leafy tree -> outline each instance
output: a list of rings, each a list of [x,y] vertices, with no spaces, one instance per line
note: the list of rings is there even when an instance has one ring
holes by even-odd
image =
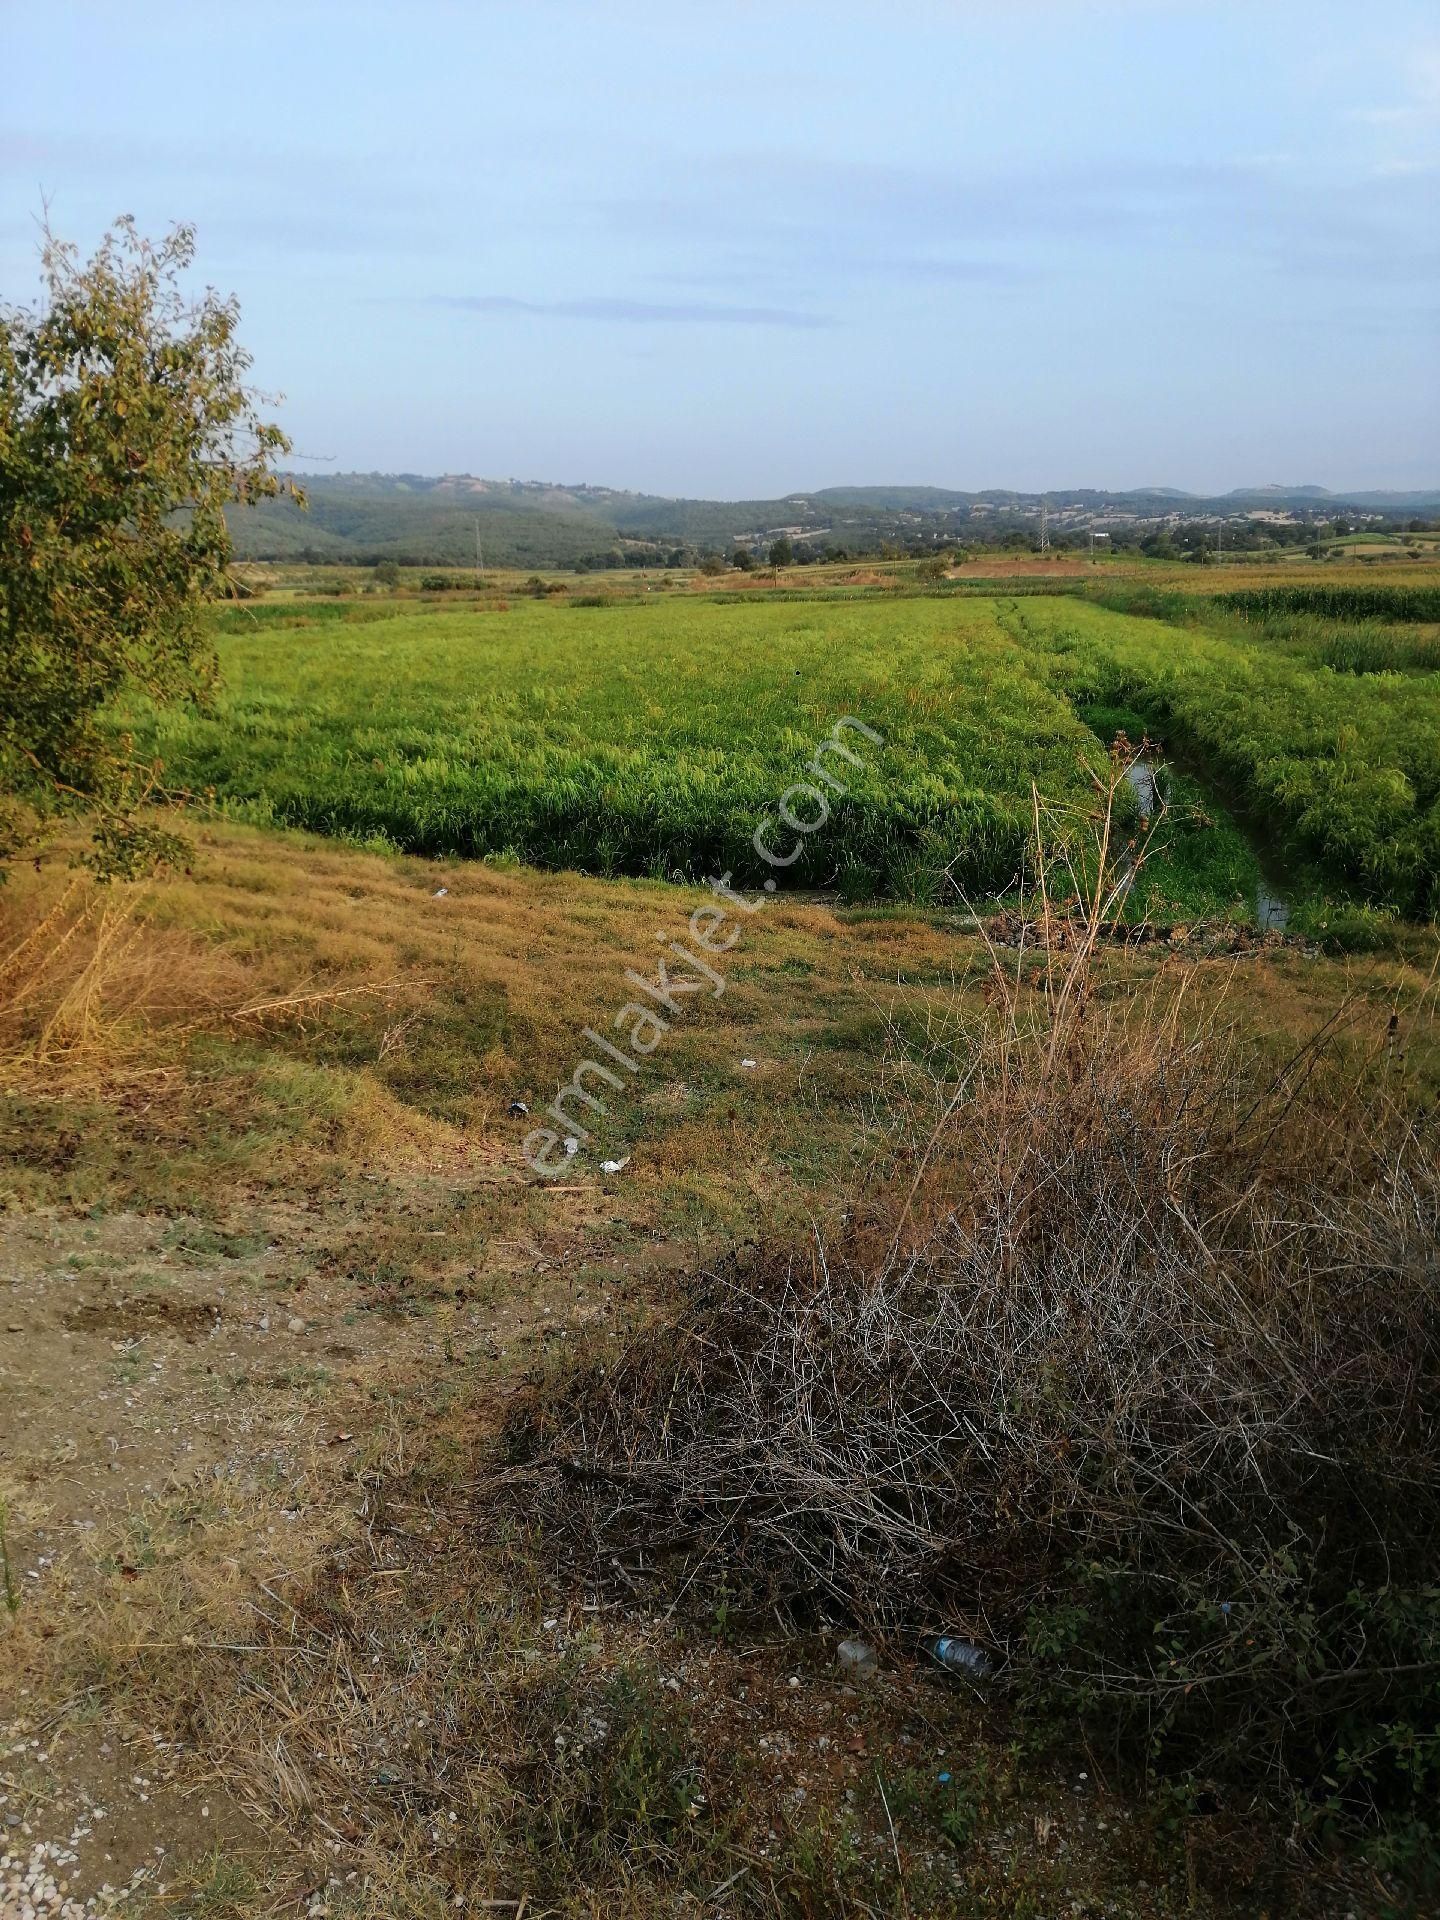
[[[399,587],[401,579],[401,570],[397,562],[385,561],[375,565],[374,574],[377,585],[392,590]]]
[[[792,565],[794,557],[793,543],[788,535],[781,535],[772,542],[769,549],[769,562],[775,568]]]
[[[138,806],[159,789],[163,768],[136,764],[129,740],[101,724],[100,710],[123,689],[138,689],[157,702],[204,698],[218,671],[202,614],[224,587],[231,546],[224,509],[275,495],[282,487],[271,461],[290,447],[279,428],[262,420],[244,380],[251,361],[237,340],[238,305],[211,290],[192,302],[179,284],[195,253],[193,230],[181,225],[153,244],[122,218],[88,262],[47,231],[41,257],[44,297],[36,308],[0,306],[0,865],[37,840],[48,820],[67,811],[90,811],[97,820],[89,863],[103,873],[134,873],[177,843],[138,817]]]

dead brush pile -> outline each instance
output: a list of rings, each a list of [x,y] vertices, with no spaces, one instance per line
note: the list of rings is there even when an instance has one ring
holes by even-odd
[[[1385,1093],[1384,1043],[1365,1092],[1332,1097],[1321,1043],[1275,1070],[1214,1023],[1188,1021],[1181,997],[1123,1017],[1094,1008],[1081,953],[1052,979],[1047,1012],[1027,1031],[1012,995],[1002,1037],[982,1050],[870,1200],[836,1234],[689,1282],[675,1319],[537,1395],[513,1428],[517,1479],[548,1525],[597,1566],[643,1564],[694,1599],[723,1589],[805,1620],[855,1623],[874,1633],[967,1632],[991,1644],[1031,1710],[1080,1717],[1090,1738],[1143,1763],[1300,1789],[1349,1812],[1423,1800],[1440,1782],[1440,1185],[1434,1123],[1408,1121]]]

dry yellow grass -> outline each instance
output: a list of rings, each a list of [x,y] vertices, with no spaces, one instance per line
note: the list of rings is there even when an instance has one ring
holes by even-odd
[[[697,1651],[674,1632],[554,1593],[521,1530],[474,1532],[467,1488],[518,1381],[571,1341],[602,1341],[663,1298],[669,1271],[831,1211],[897,1143],[876,1108],[887,1076],[903,1095],[1045,992],[1046,957],[1004,952],[1015,984],[997,997],[985,943],[944,916],[778,900],[756,916],[726,967],[727,993],[688,1012],[616,1114],[632,1161],[614,1180],[586,1165],[556,1191],[529,1174],[511,1101],[542,1109],[615,1005],[627,967],[652,972],[656,929],[679,928],[704,895],[690,888],[364,855],[324,841],[215,826],[198,833],[191,869],[150,890],[88,891],[61,868],[17,874],[0,899],[7,1272],[17,1276],[4,1389],[27,1416],[0,1438],[0,1480],[24,1602],[5,1644],[6,1711],[51,1754],[52,1780],[25,1771],[23,1804],[38,1819],[67,1777],[122,1798],[134,1773],[162,1781],[124,1832],[190,1853],[155,1912],[286,1912],[338,1862],[360,1877],[338,1914],[440,1913],[458,1893],[579,1913],[661,1914],[681,1871],[702,1891],[757,1859],[795,1763],[757,1772],[756,1728],[783,1724],[815,1785],[743,1898],[755,1913],[828,1914],[852,1872],[846,1791],[860,1795],[863,1872],[883,1878],[892,1857],[869,1754],[849,1751],[851,1705],[823,1659],[791,1690],[794,1649]],[[1163,971],[1281,1046],[1355,997],[1355,1048],[1370,1049],[1424,992],[1426,956],[1417,950],[1341,967],[1284,947],[1235,957],[1099,952],[1091,990],[1119,1014]],[[641,1825],[592,1843],[580,1773],[560,1770],[554,1737],[616,1710],[610,1689],[619,1668],[640,1676],[639,1737],[699,1752],[710,1812],[690,1839]],[[1006,1822],[1044,1816],[1067,1841],[1024,1868],[1031,1912],[1169,1870],[1081,1857],[1070,1792],[1029,1784],[985,1801]],[[921,1688],[865,1714],[863,1734],[893,1783],[913,1761],[909,1737],[1002,1767],[965,1711]],[[912,1898],[930,1871],[915,1815],[897,1814]],[[1435,1048],[1415,1034],[1404,1066],[1415,1099],[1437,1083]],[[436,1813],[454,1810],[462,1838],[436,1847]],[[683,1672],[690,1705],[654,1690],[669,1671]],[[101,1741],[115,1748],[114,1780],[97,1771]],[[975,1855],[975,1899],[996,1870]]]
[[[0,1083],[74,1090],[88,1080],[110,1082],[143,1059],[151,1071],[167,1037],[222,1017],[244,987],[243,972],[225,953],[192,934],[153,925],[156,897],[153,887],[118,884],[106,887],[76,875],[52,898],[52,889],[16,887],[18,911],[4,923],[12,944],[0,959]]]
[[[321,840],[216,826],[199,833],[191,867],[153,887],[96,887],[54,867],[15,875],[0,901],[0,1088],[51,1115],[92,1095],[95,1151],[127,1133],[129,1107],[119,1093],[151,1084],[150,1123],[218,1199],[237,1181],[303,1185],[320,1177],[328,1154],[380,1168],[391,1153],[411,1165],[438,1156],[532,1184],[519,1146],[590,1046],[582,1030],[601,1030],[626,996],[627,968],[653,978],[657,931],[679,934],[706,892],[647,882],[611,882],[476,863],[434,863],[364,854]],[[713,1208],[718,1218],[784,1213],[836,1188],[875,1075],[966,1005],[985,1018],[988,960],[982,943],[936,912],[846,910],[829,903],[777,897],[746,922],[743,941],[726,960],[724,997],[696,996],[642,1076],[611,1102],[631,1210],[658,1226]],[[1235,1018],[1282,1046],[1357,991],[1383,1027],[1390,1007],[1420,993],[1430,951],[1418,934],[1409,953],[1322,965],[1293,950],[1188,961],[1200,999],[1225,991],[1237,966],[1245,972]],[[1147,952],[1103,955],[1094,990],[1123,998],[1159,964]],[[33,1196],[44,1197],[44,1137],[28,1142]],[[247,1138],[238,1155],[198,1124],[202,1114]],[[85,1151],[52,1196],[81,1197]],[[595,1169],[582,1157],[575,1178],[600,1191]],[[322,1158],[296,1162],[299,1141]],[[143,1151],[132,1172],[143,1195]],[[518,1100],[536,1117],[510,1115]]]

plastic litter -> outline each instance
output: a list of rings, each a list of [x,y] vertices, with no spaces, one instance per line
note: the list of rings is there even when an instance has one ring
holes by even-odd
[[[867,1677],[875,1673],[878,1667],[878,1657],[876,1651],[868,1642],[858,1638],[848,1638],[838,1643],[836,1650],[836,1660],[842,1671],[854,1677]]]
[[[574,1137],[567,1137],[563,1143],[563,1148],[566,1158],[573,1157],[579,1150],[579,1140]]]
[[[509,1104],[508,1113],[512,1116],[526,1116],[531,1111],[525,1101],[515,1100]]]
[[[630,1155],[619,1159],[603,1161],[601,1165],[601,1171],[605,1174],[616,1174],[629,1164]]]
[[[443,886],[435,890],[432,897],[437,898],[443,898],[448,896],[449,889]]]
[[[926,1643],[926,1649],[937,1662],[952,1671],[969,1679],[986,1679],[994,1672],[994,1661],[986,1651],[971,1641],[942,1636]]]
[[[756,1060],[749,1058],[743,1058],[740,1063],[742,1069],[755,1069],[757,1064]]]

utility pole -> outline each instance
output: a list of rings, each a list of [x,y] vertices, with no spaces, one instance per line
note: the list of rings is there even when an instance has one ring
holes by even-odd
[[[1048,502],[1042,498],[1041,507],[1039,548],[1042,553],[1050,551],[1050,543],[1048,531]]]

